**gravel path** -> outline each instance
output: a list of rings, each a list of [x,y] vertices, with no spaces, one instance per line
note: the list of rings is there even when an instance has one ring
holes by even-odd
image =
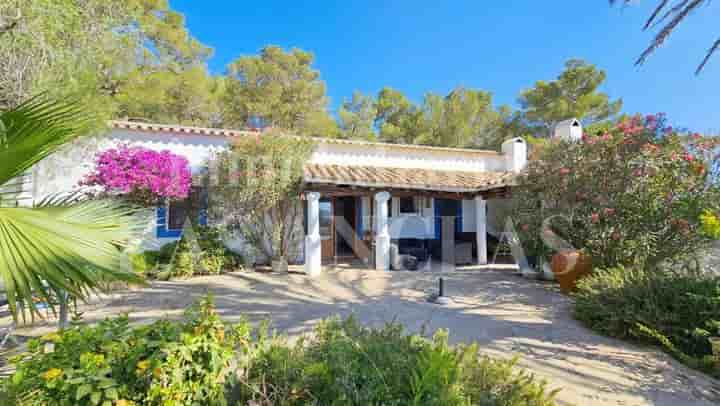
[[[570,316],[571,303],[550,284],[522,279],[507,271],[482,269],[441,274],[430,272],[381,272],[361,270],[328,271],[319,278],[308,278],[301,274],[284,274],[238,273],[180,281],[156,282],[146,288],[115,293],[85,307],[84,320],[92,322],[126,311],[133,322],[145,322],[162,317],[180,317],[185,307],[209,291],[214,293],[219,311],[225,319],[232,321],[244,316],[253,321],[269,318],[275,328],[294,337],[309,332],[317,321],[334,314],[345,316],[353,314],[365,324],[380,325],[391,320],[399,320],[410,330],[431,332],[439,328],[448,328],[453,342],[479,341],[490,355],[501,357],[521,356],[521,364],[548,381],[553,388],[562,388],[558,399],[565,404],[586,405],[720,405],[720,382],[685,367],[658,350],[640,347],[598,335],[584,328]],[[455,299],[452,305],[440,306],[426,302],[428,295],[436,290],[437,278],[442,275],[446,281],[446,292]],[[19,329],[18,334],[39,335],[51,330],[50,325]],[[0,327],[8,325],[11,320],[5,315],[0,320]]]

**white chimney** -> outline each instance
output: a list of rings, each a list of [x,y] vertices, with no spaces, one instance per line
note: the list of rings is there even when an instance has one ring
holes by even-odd
[[[579,141],[582,139],[583,131],[582,125],[579,120],[574,118],[572,119],[566,120],[558,123],[555,127],[553,138],[559,138],[566,141]]]
[[[527,166],[527,145],[525,140],[519,137],[510,139],[504,142],[501,147],[502,152],[505,156],[508,164],[508,171],[517,173],[522,171]]]

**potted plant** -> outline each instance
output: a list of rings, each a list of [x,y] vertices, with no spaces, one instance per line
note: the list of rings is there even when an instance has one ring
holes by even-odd
[[[211,210],[230,228],[238,232],[244,241],[257,253],[260,261],[271,266],[274,272],[288,272],[288,265],[303,235],[302,220],[303,205],[300,198],[302,190],[303,167],[315,145],[310,141],[288,137],[275,133],[269,132],[254,138],[250,137],[237,140],[230,151],[219,154],[211,164],[217,174],[215,181],[210,186]]]
[[[271,265],[273,272],[288,272],[288,270],[289,266],[286,258],[282,256],[280,256],[275,258],[271,260]]]

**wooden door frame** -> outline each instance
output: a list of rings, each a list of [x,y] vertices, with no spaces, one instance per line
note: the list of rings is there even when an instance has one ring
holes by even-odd
[[[321,235],[321,260],[325,260],[325,261],[334,259],[336,256],[335,228],[335,197],[330,197],[322,198],[320,204],[324,198],[326,203],[329,199],[331,209],[330,224],[330,233],[329,240],[332,242],[325,242],[328,240],[323,240]],[[331,252],[327,252],[326,246],[330,248]]]

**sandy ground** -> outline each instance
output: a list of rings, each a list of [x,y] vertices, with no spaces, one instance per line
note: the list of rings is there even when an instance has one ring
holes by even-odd
[[[449,329],[452,342],[480,342],[488,354],[500,357],[521,356],[521,364],[548,381],[552,388],[562,388],[558,398],[563,404],[588,405],[665,405],[720,405],[720,382],[687,368],[655,349],[644,348],[594,334],[570,317],[570,300],[559,293],[553,284],[523,279],[506,270],[470,269],[448,273],[424,272],[382,272],[363,270],[329,270],[316,279],[298,273],[282,274],[236,273],[211,277],[200,277],[182,281],[156,282],[146,288],[117,292],[84,307],[84,321],[93,322],[126,311],[132,321],[140,323],[164,317],[180,317],[185,307],[209,291],[214,293],[219,311],[225,319],[233,321],[245,316],[254,321],[269,319],[277,330],[295,337],[309,332],[318,320],[336,314],[343,316],[353,314],[365,324],[379,325],[392,320],[400,321],[412,332],[429,332],[442,328]],[[429,295],[437,290],[437,280],[441,275],[446,279],[446,293],[454,298],[452,305],[440,306],[425,301]],[[51,330],[50,324],[17,329],[18,335],[39,335]],[[5,314],[0,320],[0,327],[9,325],[10,318]]]

